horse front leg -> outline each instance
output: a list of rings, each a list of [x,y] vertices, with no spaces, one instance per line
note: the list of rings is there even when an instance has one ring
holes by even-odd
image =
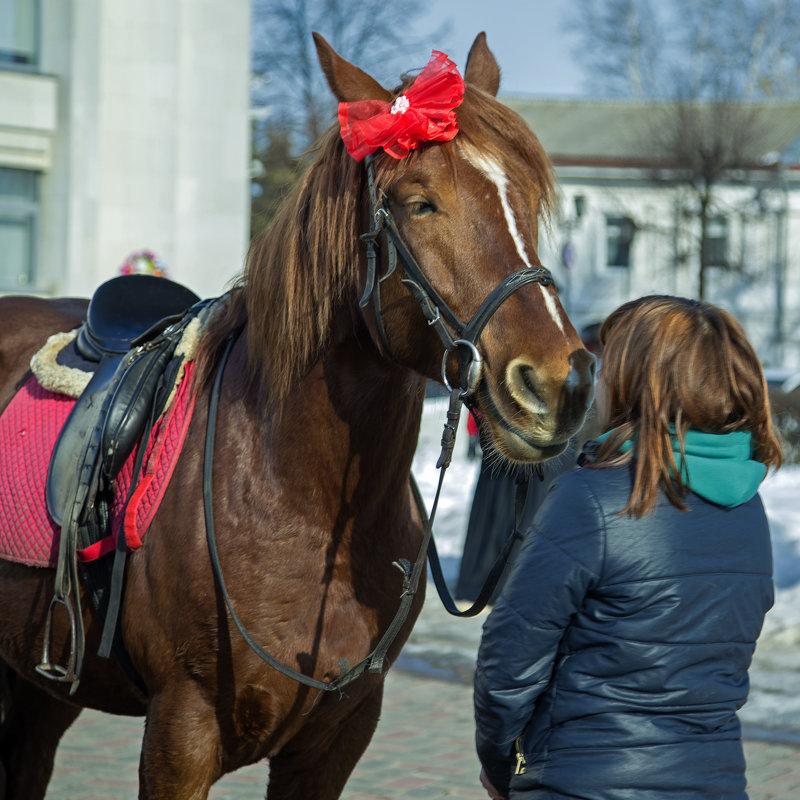
[[[347,689],[341,697],[337,694],[327,695],[323,701],[323,707],[315,711],[310,722],[271,759],[267,800],[338,800],[352,772],[371,740],[379,720],[383,696],[383,677],[375,679],[375,687],[352,710],[348,710]],[[360,680],[374,680],[369,676],[361,676]]]
[[[57,749],[62,736],[82,711],[79,707],[59,700],[12,671],[0,660],[0,670],[3,674],[0,735],[0,800],[43,800],[52,774]]]
[[[204,701],[196,687],[187,684],[163,690],[149,701],[139,771],[139,800],[206,800],[211,786],[222,775],[219,730],[214,709]]]

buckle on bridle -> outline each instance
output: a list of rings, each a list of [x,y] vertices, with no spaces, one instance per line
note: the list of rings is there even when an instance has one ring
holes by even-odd
[[[471,357],[469,365],[466,369],[466,376],[459,395],[462,399],[473,395],[477,390],[482,374],[482,358],[477,348],[473,342],[465,339],[458,339],[453,342],[455,350],[458,346],[463,346],[469,349]],[[454,391],[448,382],[446,372],[447,362],[447,358],[452,350],[445,350],[442,361],[442,381],[449,393]],[[460,374],[464,375],[464,370],[462,369]]]

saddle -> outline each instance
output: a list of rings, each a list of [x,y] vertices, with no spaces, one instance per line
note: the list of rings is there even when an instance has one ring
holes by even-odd
[[[85,319],[73,341],[73,356],[93,373],[60,432],[51,457],[46,484],[46,500],[49,512],[61,529],[55,587],[46,622],[43,655],[36,671],[53,680],[72,683],[70,694],[77,689],[82,661],[84,632],[79,606],[77,551],[109,535],[109,503],[113,500],[114,480],[140,440],[146,443],[153,423],[163,409],[178,365],[173,355],[186,327],[207,304],[187,288],[164,278],[143,275],[125,275],[101,284],[91,299]],[[113,565],[108,558],[82,569],[94,605],[105,621],[99,653],[107,658],[113,648],[121,656],[116,625],[120,602],[125,551],[124,537],[119,537]],[[58,605],[64,605],[71,626],[71,648],[67,667],[51,664],[49,656],[50,634],[53,612]],[[145,447],[138,448],[131,490],[135,487]]]
[[[75,495],[75,476],[88,459],[98,460],[105,484],[111,483],[142,434],[161,378],[184,328],[193,316],[184,313],[199,302],[199,297],[183,286],[166,279],[147,275],[124,275],[102,284],[91,298],[86,317],[74,341],[75,352],[93,374],[70,414],[54,448],[47,479],[46,499],[49,512],[58,525],[63,525],[70,501]]]

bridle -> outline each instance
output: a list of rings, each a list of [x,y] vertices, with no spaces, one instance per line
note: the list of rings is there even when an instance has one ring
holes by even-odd
[[[435,329],[445,347],[442,362],[442,382],[451,391],[446,374],[447,355],[459,348],[461,378],[460,397],[463,402],[475,394],[481,378],[482,358],[476,343],[486,325],[505,300],[523,286],[532,283],[548,286],[555,284],[552,275],[545,267],[527,267],[519,269],[505,277],[488,295],[467,323],[460,320],[430,281],[403,240],[391,213],[384,203],[378,199],[375,185],[373,164],[374,156],[368,155],[364,160],[366,171],[370,206],[369,210],[370,230],[360,236],[367,244],[367,274],[365,288],[359,304],[363,309],[372,300],[378,331],[385,350],[391,356],[392,350],[382,320],[380,286],[396,269],[398,257],[407,276],[401,279],[418,303],[429,325]],[[377,275],[378,239],[381,233],[385,234],[387,250],[387,271],[382,277]]]
[[[407,277],[400,279],[417,301],[429,325],[435,329],[444,347],[441,372],[443,383],[451,395],[441,442],[442,448],[436,467],[440,471],[438,485],[429,517],[414,476],[410,475],[413,497],[425,526],[421,556],[426,552],[437,591],[446,610],[453,616],[466,617],[474,616],[481,612],[493,594],[517,538],[527,490],[527,480],[518,480],[515,502],[515,525],[489,572],[475,601],[465,610],[458,609],[446,585],[432,534],[433,524],[445,472],[451,463],[462,403],[471,408],[481,379],[483,361],[477,342],[488,321],[505,301],[520,288],[532,282],[547,286],[556,284],[549,270],[541,266],[520,268],[507,276],[493,289],[466,324],[459,318],[431,283],[404,241],[390,212],[378,197],[374,178],[373,155],[367,155],[364,160],[368,185],[370,230],[360,236],[367,244],[367,274],[365,288],[359,304],[363,308],[372,300],[379,335],[387,354],[392,355],[392,350],[382,320],[380,284],[396,271],[398,256]],[[461,387],[451,387],[446,376],[447,357],[458,349]],[[385,234],[387,250],[387,271],[382,277],[377,275],[378,239],[381,233]],[[541,481],[543,476],[540,465],[536,465],[535,472]],[[414,566],[415,572],[425,559],[420,556]]]
[[[445,472],[451,462],[462,402],[470,402],[480,383],[483,361],[477,346],[478,338],[489,320],[504,301],[522,286],[532,283],[548,286],[554,283],[551,273],[542,267],[519,269],[507,276],[491,291],[467,323],[462,322],[431,283],[404,242],[391,214],[384,204],[377,200],[371,155],[365,158],[370,206],[370,230],[360,237],[367,243],[367,272],[366,285],[359,304],[363,308],[372,300],[379,334],[384,348],[391,357],[392,351],[382,320],[380,284],[394,272],[399,258],[407,277],[401,279],[419,304],[429,325],[435,329],[443,343],[442,378],[450,393],[450,401],[442,437],[442,450],[436,465],[440,472],[436,493],[429,516],[413,475],[411,479],[412,494],[424,525],[423,537],[415,562],[399,559],[393,563],[403,574],[403,587],[399,606],[390,624],[373,651],[351,668],[346,659],[340,659],[341,675],[330,681],[321,681],[303,674],[281,662],[262,648],[245,627],[233,608],[222,573],[216,543],[213,513],[212,467],[217,414],[224,370],[231,351],[242,329],[238,328],[229,335],[210,395],[204,456],[203,491],[207,541],[214,574],[233,622],[248,645],[260,658],[278,671],[304,685],[323,691],[338,691],[366,672],[382,674],[387,651],[407,619],[428,557],[437,591],[447,611],[454,616],[474,616],[484,608],[494,590],[516,539],[524,492],[518,491],[516,525],[472,606],[464,611],[458,610],[445,584],[432,534],[434,520]],[[461,386],[452,388],[447,381],[446,364],[448,355],[459,348]],[[386,274],[377,276],[378,236],[385,233],[388,263]]]

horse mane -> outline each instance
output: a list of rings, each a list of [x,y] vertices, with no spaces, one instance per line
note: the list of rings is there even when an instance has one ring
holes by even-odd
[[[219,315],[205,336],[197,371],[201,381],[208,379],[217,352],[231,330],[246,323],[251,382],[274,411],[281,408],[297,380],[311,368],[328,341],[334,316],[348,301],[357,297],[360,270],[365,250],[359,236],[367,227],[365,168],[347,153],[335,124],[312,150],[313,161],[281,206],[268,228],[251,242],[244,270],[228,294],[226,311]],[[464,141],[501,163],[509,175],[528,177],[538,195],[538,213],[548,218],[555,203],[555,183],[549,158],[523,118],[487,93],[469,84],[457,112],[460,128],[455,140],[440,145],[453,171],[458,170],[458,141]],[[374,157],[375,179],[377,190],[387,192],[419,155],[419,148],[400,161],[380,152]]]
[[[226,312],[219,316],[205,337],[205,350],[212,355],[231,330],[245,323],[252,381],[262,391],[269,406],[280,406],[297,379],[311,365],[326,342],[334,312],[340,306],[349,288],[355,287],[358,267],[361,201],[365,182],[363,166],[350,157],[343,145],[337,128],[331,128],[311,151],[312,163],[281,205],[268,227],[250,243],[244,270],[228,294]],[[200,376],[206,375],[208,365],[201,363]]]

